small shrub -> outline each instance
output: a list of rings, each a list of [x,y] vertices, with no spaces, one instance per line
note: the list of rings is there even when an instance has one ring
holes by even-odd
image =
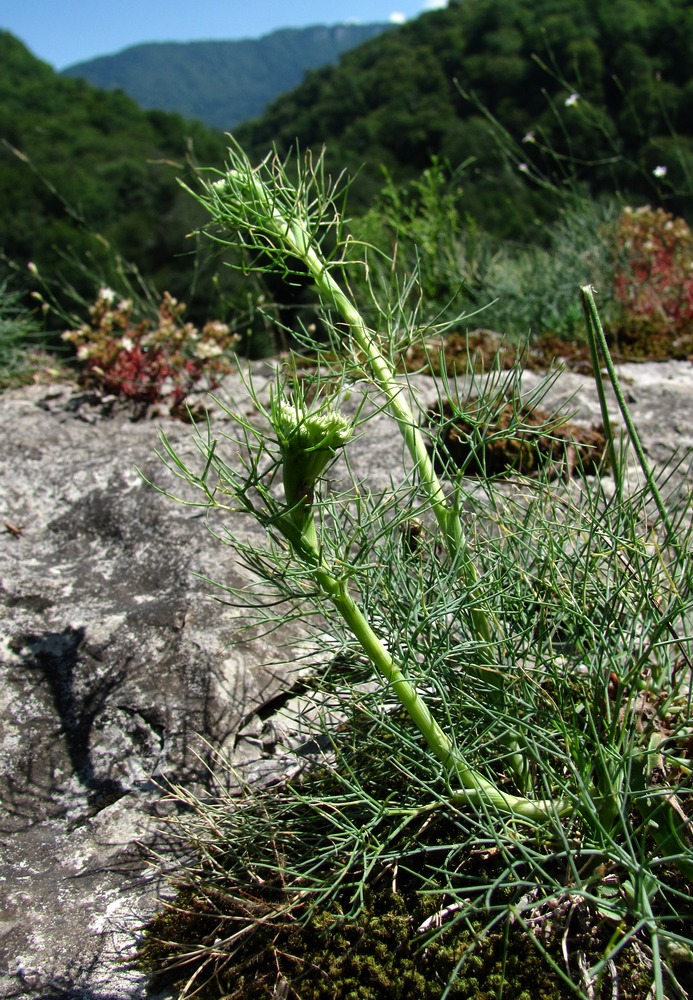
[[[219,377],[230,370],[230,355],[239,338],[222,322],[209,322],[200,330],[183,319],[185,307],[166,291],[159,306],[156,324],[147,319],[135,320],[132,299],[118,299],[110,288],[101,288],[89,314],[89,322],[77,329],[64,332],[63,338],[77,347],[77,359],[83,366],[83,381],[99,390],[145,404],[168,400],[173,410],[181,406],[189,393],[206,376],[208,388],[216,387]]]
[[[614,255],[616,259],[613,283],[614,295],[621,312],[617,333],[626,341],[652,349],[653,342],[662,341],[664,356],[671,356],[693,333],[693,234],[684,220],[662,210],[645,207],[637,209],[625,207],[616,226]]]
[[[673,997],[693,956],[690,903],[690,707],[691,626],[690,497],[659,492],[673,470],[652,470],[632,420],[589,285],[579,289],[613,483],[602,460],[586,482],[589,452],[562,435],[558,420],[537,411],[552,378],[525,395],[519,369],[436,383],[437,410],[426,413],[415,387],[398,374],[397,365],[416,339],[425,361],[430,349],[407,297],[418,276],[401,280],[399,299],[371,299],[369,312],[381,311],[376,333],[351,297],[351,271],[365,268],[342,231],[333,188],[325,188],[320,165],[267,159],[257,169],[234,144],[225,175],[214,171],[196,196],[210,216],[210,237],[243,253],[260,272],[310,275],[329,342],[323,346],[305,328],[301,345],[318,360],[312,372],[296,371],[289,357],[262,400],[248,375],[242,410],[223,404],[224,428],[216,435],[211,420],[195,428],[193,463],[162,433],[160,455],[171,473],[195,489],[209,529],[232,550],[240,578],[218,581],[224,598],[264,635],[301,622],[302,665],[318,658],[296,717],[315,739],[301,744],[299,780],[246,786],[241,767],[218,754],[219,790],[208,799],[177,786],[172,795],[186,811],[175,834],[184,851],[177,896],[151,928],[143,959],[180,977],[180,996],[349,1000],[508,997]],[[385,411],[404,441],[403,466],[383,491],[349,461],[353,442]],[[626,431],[617,448],[607,403],[603,364]],[[501,444],[513,470],[511,481],[495,479]],[[538,458],[537,441],[547,434],[559,444]],[[452,468],[452,444],[463,444],[462,469]],[[627,475],[633,457],[645,483],[641,489]],[[304,771],[308,744],[321,756]]]
[[[562,344],[585,343],[583,318],[579,305],[577,290],[581,284],[594,283],[602,292],[602,309],[605,289],[610,282],[610,238],[617,216],[614,201],[593,202],[578,198],[568,203],[558,219],[543,233],[544,245],[515,245],[508,243],[498,245],[482,277],[477,299],[484,325],[523,342],[529,337],[533,346],[543,337],[560,341],[559,354],[564,357]]]
[[[451,176],[448,168],[434,157],[430,167],[423,172],[420,178],[405,186],[398,186],[388,173],[379,198],[374,207],[356,222],[356,238],[373,247],[396,246],[396,255],[401,268],[406,271],[417,270],[419,294],[432,316],[453,308],[457,313],[461,294],[467,295],[468,286],[477,280],[482,253],[474,220],[461,216],[458,206],[461,189],[458,176]],[[372,254],[369,260],[370,267],[377,267],[379,256]],[[389,264],[385,258],[384,271],[387,281],[391,277]]]

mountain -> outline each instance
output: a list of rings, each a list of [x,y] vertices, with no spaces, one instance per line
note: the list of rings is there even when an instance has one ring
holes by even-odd
[[[543,218],[550,202],[545,189],[527,184],[527,177],[540,175],[565,188],[579,186],[593,194],[621,192],[656,202],[682,214],[693,215],[693,4],[688,0],[450,0],[448,8],[431,11],[344,54],[338,64],[310,72],[302,85],[278,98],[261,118],[236,128],[235,135],[256,159],[263,157],[274,143],[284,155],[296,146],[327,149],[327,166],[334,175],[346,169],[354,177],[349,208],[358,212],[378,197],[384,165],[397,184],[416,179],[434,156],[449,163],[464,191],[463,209],[482,225],[505,236],[524,237],[533,220]],[[666,184],[658,183],[666,167]]]
[[[179,187],[178,177],[195,184],[191,154],[204,164],[222,166],[227,145],[223,134],[180,116],[159,111],[144,111],[125,93],[103,91],[82,80],[65,78],[37,58],[12,34],[0,31],[0,269],[10,268],[25,287],[30,278],[27,265],[30,261],[47,277],[92,298],[95,280],[116,281],[112,248],[163,289],[184,298],[194,269],[190,261],[190,241],[185,239],[198,219],[192,199]]]
[[[274,145],[283,156],[299,145],[316,153],[326,146],[326,172],[337,178],[344,170],[353,178],[348,211],[355,221],[373,205],[375,215],[443,227],[450,196],[457,216],[467,220],[471,240],[477,232],[522,242],[541,242],[561,208],[541,178],[570,193],[662,207],[693,221],[693,9],[690,0],[463,0],[450,0],[449,6],[383,32],[342,54],[337,64],[308,70],[302,83],[275,99],[261,116],[240,124],[233,132],[254,161],[263,158]],[[163,289],[185,298],[187,282],[194,273],[200,296],[204,292],[186,236],[201,222],[197,205],[175,184],[178,176],[195,186],[193,161],[214,167],[223,164],[226,142],[222,133],[165,111],[144,111],[122,91],[101,90],[84,81],[56,74],[7,33],[0,33],[0,140],[0,251],[0,258],[43,265],[72,255],[86,268],[105,259],[98,232]],[[433,157],[450,180],[444,193],[424,177]],[[70,281],[87,285],[77,266],[69,271]]]
[[[242,121],[259,116],[270,101],[299,84],[308,70],[336,62],[342,53],[388,30],[388,24],[322,26],[279,30],[258,39],[141,44],[113,54],[72,65],[63,71],[66,76],[84,79],[104,89],[120,88],[145,108],[158,108],[198,119],[210,126],[229,131]]]

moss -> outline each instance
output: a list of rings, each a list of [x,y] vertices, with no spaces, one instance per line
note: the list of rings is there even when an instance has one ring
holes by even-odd
[[[414,930],[438,905],[429,897],[396,893],[387,888],[367,891],[364,906],[357,918],[345,917],[338,907],[320,912],[307,921],[280,921],[255,925],[244,950],[222,961],[218,946],[213,961],[201,951],[198,960],[158,974],[157,982],[180,987],[199,966],[203,970],[195,982],[204,1000],[268,1000],[276,995],[277,983],[284,982],[288,1000],[438,1000],[459,965],[459,972],[446,995],[459,1000],[496,1000],[501,994],[505,1000],[558,1000],[575,994],[531,943],[517,923],[484,936],[482,925],[459,922],[424,946]],[[220,925],[219,913],[214,917],[208,898],[188,892],[181,893],[177,909],[168,909],[156,917],[147,930],[141,958],[148,971],[164,968],[179,953],[216,940]],[[619,984],[623,998],[644,996],[650,986],[645,973],[625,950],[620,959]],[[574,943],[596,962],[606,941],[592,932]],[[564,928],[558,926],[544,945],[560,964],[560,948]],[[598,998],[610,996],[611,980],[605,982]]]
[[[432,427],[440,429],[437,448],[468,476],[493,476],[512,472],[533,476],[544,470],[554,477],[560,473],[572,473],[578,465],[585,474],[594,474],[603,462],[606,442],[603,432],[595,428],[585,429],[567,421],[559,422],[548,412],[526,405],[519,398],[503,404],[487,421],[478,400],[471,400],[458,415],[447,402],[428,411]],[[478,439],[483,425],[483,439]]]
[[[478,849],[474,840],[465,841],[465,817],[453,810],[426,811],[424,821],[401,828],[399,813],[392,820],[400,831],[390,839],[382,828],[379,843],[387,842],[387,862],[380,853],[352,859],[346,871],[341,854],[329,855],[317,874],[314,858],[333,827],[323,826],[311,803],[331,800],[335,792],[335,771],[317,767],[299,779],[301,796],[293,795],[290,784],[250,798],[244,807],[226,813],[217,823],[217,840],[207,847],[204,863],[180,872],[176,895],[145,929],[139,963],[154,976],[153,987],[182,987],[192,980],[199,1000],[268,1000],[276,996],[296,1000],[439,1000],[451,980],[446,996],[458,1000],[557,1000],[577,994],[555,969],[566,969],[564,949],[568,948],[570,975],[579,976],[578,953],[593,967],[613,948],[616,930],[588,900],[561,888],[566,871],[564,856],[543,855],[539,876],[553,886],[556,894],[546,899],[546,889],[537,892],[538,905],[531,905],[531,885],[545,886],[522,853]],[[640,1000],[651,988],[651,973],[637,939],[615,956],[621,1000]],[[378,758],[369,755],[365,739],[354,744],[366,777],[362,794],[376,796],[383,787]],[[318,875],[326,886],[344,885],[343,894],[310,911],[305,887]],[[451,903],[470,899],[468,910],[451,913],[445,926],[424,938],[417,929]],[[610,999],[614,983],[608,970],[593,1000]],[[356,887],[364,883],[363,905],[355,915],[351,903]],[[516,908],[532,928],[534,939],[510,915]],[[681,875],[673,884],[679,904],[688,887]],[[671,925],[671,933],[687,934],[683,910],[680,926]],[[298,874],[303,851],[310,882]],[[356,809],[349,820],[360,825],[363,815]]]

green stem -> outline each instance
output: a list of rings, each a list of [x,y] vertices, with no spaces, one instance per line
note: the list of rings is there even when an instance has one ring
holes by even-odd
[[[580,295],[587,331],[592,365],[606,439],[618,498],[622,500],[623,492],[623,483],[621,463],[617,454],[614,437],[606,401],[599,357],[598,337],[596,332],[594,316],[589,304],[589,300],[584,288],[580,288]],[[599,319],[597,314],[596,319],[598,324]]]
[[[666,530],[668,543],[675,543],[675,533],[643,448],[636,428],[631,416],[609,349],[594,299],[592,287],[588,285],[580,287],[580,294],[587,320],[590,338],[595,337],[604,360],[612,387],[632,445],[649,489]],[[613,437],[611,441],[613,448]]]
[[[479,584],[476,569],[467,552],[467,544],[459,517],[450,507],[441,484],[436,474],[413,412],[406,398],[405,387],[397,379],[393,368],[383,354],[374,335],[349,298],[330,273],[327,262],[314,249],[310,234],[301,222],[286,217],[261,181],[253,172],[246,180],[253,186],[253,195],[264,207],[267,218],[271,220],[279,238],[292,254],[303,261],[314,280],[322,297],[336,308],[350,329],[355,342],[365,356],[375,381],[386,397],[412,459],[423,491],[433,511],[445,540],[447,549],[453,559],[461,558],[461,574],[467,586],[473,589]],[[470,614],[477,637],[488,647],[491,643],[491,632],[488,614],[479,607],[472,607]]]
[[[386,680],[435,755],[442,764],[450,781],[460,783],[465,791],[461,793],[453,793],[453,800],[467,803],[484,801],[496,808],[528,819],[541,822],[552,816],[565,814],[573,809],[566,801],[532,800],[504,793],[475,769],[468,766],[434,718],[421,695],[403,673],[374,631],[358,606],[348,592],[345,581],[336,579],[324,568],[315,570],[315,578],[323,592],[328,596],[358,641],[379,674]]]

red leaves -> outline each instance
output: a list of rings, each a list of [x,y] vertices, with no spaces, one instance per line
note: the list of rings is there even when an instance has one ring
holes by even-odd
[[[174,408],[180,406],[192,389],[206,376],[208,389],[217,386],[219,376],[230,370],[231,353],[239,338],[224,324],[210,321],[199,331],[192,323],[183,321],[185,306],[166,292],[158,308],[157,321],[133,319],[133,302],[128,299],[117,300],[115,292],[102,287],[90,312],[90,321],[77,330],[64,332],[63,337],[77,346],[77,359],[84,364],[83,380],[105,392],[146,404],[169,400]]]
[[[653,333],[664,332],[672,337],[685,332],[693,321],[693,236],[686,222],[660,209],[655,210],[646,207],[636,210],[628,208],[623,210],[616,231],[616,263],[614,279],[614,291],[617,300],[626,313],[629,322],[647,326]]]

